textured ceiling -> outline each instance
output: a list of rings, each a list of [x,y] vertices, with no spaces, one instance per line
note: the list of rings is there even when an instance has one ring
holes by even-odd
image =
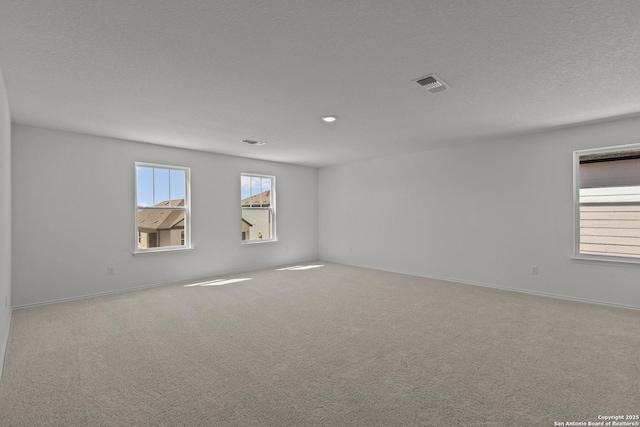
[[[626,115],[640,114],[640,1],[538,0],[397,0],[336,1],[330,0],[186,0],[0,0],[0,62],[14,122],[172,146],[306,165],[321,166],[476,141]],[[440,76],[452,89],[432,95],[414,82],[432,72]],[[326,125],[319,117],[329,114],[340,116],[337,122]],[[242,138],[268,142],[263,147],[241,144]]]

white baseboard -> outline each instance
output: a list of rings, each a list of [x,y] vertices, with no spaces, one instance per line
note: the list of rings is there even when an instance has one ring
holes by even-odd
[[[364,264],[348,263],[341,261],[329,260],[324,261],[350,266],[370,269],[419,277],[430,279],[483,287],[502,290],[522,293],[531,295],[551,298],[592,304],[603,305],[612,307],[636,310],[640,310],[640,307],[629,305],[620,304],[603,301],[582,298],[523,289],[513,288],[488,284],[459,279],[422,274],[408,271],[404,271],[392,269],[388,269]]]
[[[339,260],[325,259],[323,260],[310,260],[288,263],[286,265],[268,266],[264,266],[248,270],[236,270],[203,277],[197,277],[176,281],[152,284],[110,291],[95,293],[72,297],[21,305],[12,307],[14,310],[40,306],[95,297],[135,291],[165,286],[169,286],[182,285],[199,281],[212,280],[227,275],[247,273],[272,268],[276,269],[295,264],[302,264],[319,261],[388,272],[402,274],[431,279],[502,290],[516,292],[537,296],[594,304],[636,310],[640,310],[640,307],[569,296],[495,285],[447,277],[436,276],[401,270],[384,268],[366,264],[350,263]],[[4,356],[4,351],[6,347],[6,342],[0,343],[2,346],[0,356]],[[6,338],[8,340],[8,329]]]
[[[107,291],[51,300],[13,306],[14,310],[30,308],[52,304],[79,300],[96,297],[136,291],[158,287],[182,285],[216,279],[223,276],[248,273],[261,270],[273,268],[280,268],[296,264],[302,264],[316,261],[305,260],[307,261],[299,261],[273,266],[263,266],[250,269],[236,270],[216,273],[206,276],[193,277],[174,281],[143,285],[115,290]]]

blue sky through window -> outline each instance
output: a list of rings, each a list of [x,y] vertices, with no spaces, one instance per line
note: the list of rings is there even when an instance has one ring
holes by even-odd
[[[263,193],[264,191],[271,190],[271,178],[255,176],[251,176],[241,175],[241,200]]]
[[[137,206],[143,207],[156,205],[164,201],[180,199],[185,199],[186,177],[186,171],[178,169],[158,168],[142,166],[137,166]]]

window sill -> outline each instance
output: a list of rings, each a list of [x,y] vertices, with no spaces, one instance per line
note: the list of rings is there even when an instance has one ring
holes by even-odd
[[[577,254],[570,257],[575,261],[591,263],[616,264],[630,266],[640,266],[640,258],[636,259],[636,258],[611,257],[590,255]]]
[[[148,250],[144,250],[136,251],[132,252],[133,256],[145,255],[163,253],[169,253],[191,251],[193,250],[193,247],[167,247],[167,248]]]
[[[241,245],[249,245],[267,243],[271,243],[276,242],[279,240],[277,239],[259,239],[261,240],[242,241],[241,240]]]

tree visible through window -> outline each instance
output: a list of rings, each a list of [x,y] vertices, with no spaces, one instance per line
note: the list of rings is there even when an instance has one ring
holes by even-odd
[[[577,202],[576,249],[577,255],[631,258],[640,258],[640,145],[580,151],[575,153]]]
[[[141,252],[171,248],[179,249],[190,247],[189,175],[189,168],[141,163],[136,163],[136,251]]]
[[[241,221],[241,236],[243,242],[251,242],[276,240],[275,235],[275,177],[261,175],[241,174],[241,208],[242,212]]]

